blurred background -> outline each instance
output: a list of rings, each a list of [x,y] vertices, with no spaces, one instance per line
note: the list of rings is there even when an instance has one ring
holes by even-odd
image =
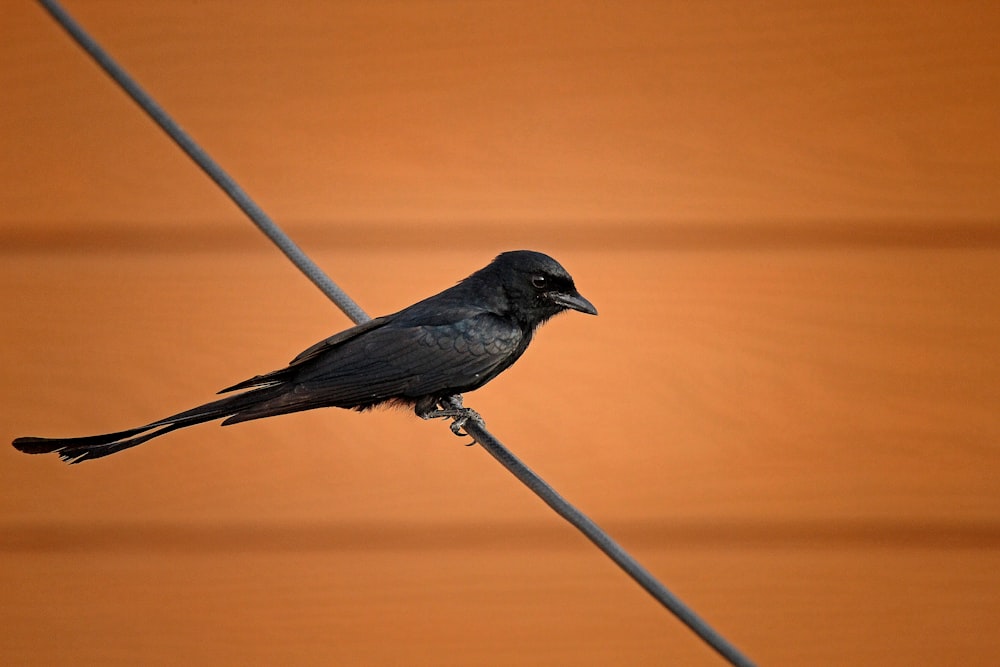
[[[66,6],[333,278],[373,315],[391,312],[452,284],[508,248],[540,249],[562,261],[601,316],[562,315],[545,327],[519,364],[467,400],[516,453],[613,535],[680,597],[762,665],[995,664],[1000,648],[1000,73],[1000,6],[993,2],[747,3],[214,2],[67,0]],[[116,456],[74,467],[0,447],[0,663],[21,665],[332,664],[494,665],[721,664],[721,660],[480,450],[407,413],[322,410],[225,428],[201,425]],[[32,2],[6,8],[0,51],[0,300],[0,441],[23,435],[84,435],[137,425],[206,401],[220,388],[275,367],[348,323]]]

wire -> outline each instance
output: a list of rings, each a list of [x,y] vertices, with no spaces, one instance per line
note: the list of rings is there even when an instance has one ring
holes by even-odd
[[[100,46],[55,0],[38,0],[69,34],[184,151],[210,177],[292,262],[348,316],[356,323],[366,322],[371,318],[303,252],[238,185]],[[752,667],[753,663],[666,588],[595,523],[566,500],[522,462],[483,426],[470,420],[464,428],[484,449],[555,511],[579,530],[648,592],[729,662],[740,667]]]
[[[357,324],[371,319],[360,306],[335,283],[307,256],[249,196],[223,168],[188,134],[165,111],[58,3],[50,0],[39,0],[47,11],[100,66],[233,201],[250,219],[308,278],[349,317]]]
[[[482,426],[470,420],[463,427],[485,450],[556,512],[580,531],[633,579],[696,634],[732,664],[742,667],[754,665],[751,661],[669,590],[592,520],[580,511],[520,460],[498,440]]]

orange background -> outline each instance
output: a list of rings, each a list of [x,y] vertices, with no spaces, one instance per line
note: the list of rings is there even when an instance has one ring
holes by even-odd
[[[994,664],[1000,650],[1000,371],[1000,11],[995,3],[300,3],[78,2],[66,6],[370,314],[387,313],[450,285],[506,248],[535,248],[559,258],[602,315],[566,314],[547,325],[519,365],[467,400],[516,453],[610,532],[669,587],[760,664]],[[721,660],[479,450],[406,413],[324,410],[229,427],[198,426],[114,457],[75,467],[0,449],[0,664],[566,664],[721,664]],[[210,399],[216,389],[276,367],[348,322],[257,233],[225,198],[36,6],[20,3],[6,8],[0,51],[0,292],[4,313],[0,351],[0,435],[82,435],[137,425]]]

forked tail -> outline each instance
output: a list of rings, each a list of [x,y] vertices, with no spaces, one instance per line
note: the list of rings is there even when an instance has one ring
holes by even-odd
[[[19,451],[30,454],[57,453],[64,462],[73,463],[99,458],[133,447],[174,430],[205,422],[236,415],[242,411],[251,408],[280,394],[279,387],[262,387],[242,394],[226,397],[136,428],[105,434],[72,438],[18,437],[11,443]]]

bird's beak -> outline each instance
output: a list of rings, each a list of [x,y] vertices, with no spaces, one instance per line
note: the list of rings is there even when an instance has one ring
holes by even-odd
[[[556,303],[566,308],[572,309],[580,312],[592,315],[599,314],[593,304],[577,292],[569,293],[553,292],[548,296]]]

